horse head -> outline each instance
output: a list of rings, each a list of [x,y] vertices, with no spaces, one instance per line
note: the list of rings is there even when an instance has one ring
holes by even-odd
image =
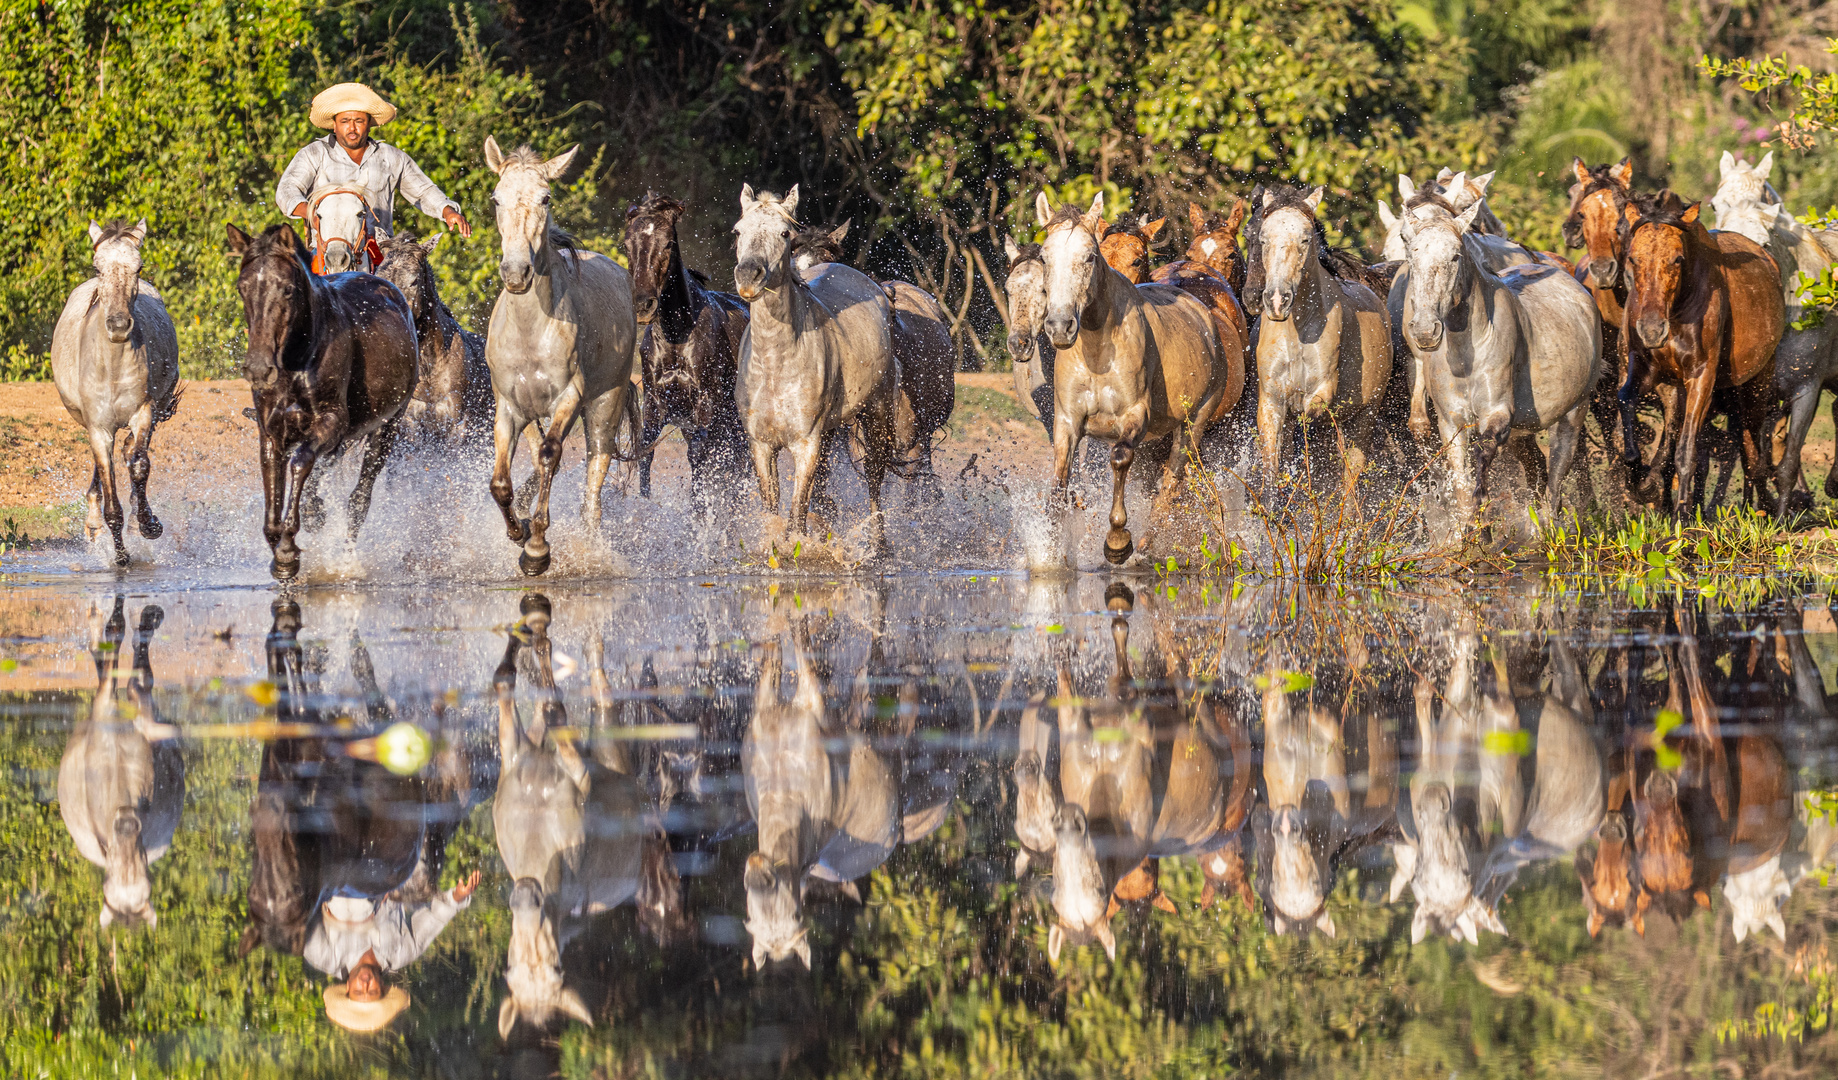
[[[1694,878],[1690,835],[1679,799],[1678,779],[1673,773],[1656,769],[1647,779],[1635,804],[1635,846],[1638,852],[1641,887],[1640,906],[1642,913],[1657,897],[1669,913],[1675,914],[1688,909]],[[1683,905],[1665,902],[1670,897],[1688,898]]]
[[[572,240],[554,226],[551,211],[551,182],[565,174],[579,149],[578,145],[547,161],[527,143],[504,155],[493,137],[488,136],[485,143],[486,164],[499,178],[493,190],[492,201],[501,244],[500,272],[507,291],[516,295],[529,291],[538,275],[548,276],[551,269],[548,261],[560,249],[572,247]]]
[[[245,366],[253,382],[262,383],[277,370],[303,370],[309,358],[311,330],[311,292],[310,253],[289,224],[272,225],[258,237],[251,237],[233,225],[226,226],[230,251],[242,258],[236,286],[243,303],[248,340]]]
[[[1626,822],[1623,813],[1616,809],[1606,814],[1596,831],[1597,844],[1593,854],[1584,849],[1576,854],[1575,865],[1582,888],[1582,897],[1587,913],[1587,928],[1591,937],[1596,937],[1604,926],[1631,923],[1637,933],[1644,934],[1643,915],[1645,908],[1636,880],[1636,865],[1629,848]]]
[[[1321,850],[1320,837],[1311,837],[1301,807],[1285,806],[1272,811],[1270,835],[1272,845],[1269,896],[1274,929],[1280,934],[1298,931],[1305,933],[1311,925],[1332,939],[1337,930],[1325,904],[1329,879],[1327,854]]]
[[[795,217],[800,193],[796,184],[783,198],[764,190],[756,196],[750,184],[745,184],[740,197],[742,213],[735,226],[737,261],[735,271],[736,292],[746,301],[752,302],[765,292],[775,291],[785,286],[793,271],[791,265],[792,236],[800,227]]]
[[[818,265],[842,261],[841,244],[848,232],[852,219],[847,219],[832,230],[819,225],[799,230],[793,238],[793,259],[796,270],[802,277],[811,274]]]
[[[1286,184],[1265,189],[1261,197],[1256,248],[1251,258],[1262,272],[1261,306],[1263,314],[1273,321],[1282,322],[1288,319],[1308,265],[1319,255],[1315,252],[1316,232],[1315,213],[1324,195],[1324,189],[1318,187],[1306,194]]]
[[[1715,213],[1719,230],[1739,233],[1766,248],[1771,240],[1772,227],[1781,209],[1781,199],[1768,182],[1773,163],[1771,149],[1758,164],[1752,165],[1726,151],[1722,153],[1720,164],[1720,183],[1710,202]]]
[[[538,1029],[546,1028],[556,1016],[570,1017],[592,1027],[592,1015],[576,992],[564,985],[555,913],[541,882],[528,877],[519,879],[513,884],[510,900],[512,924],[505,976],[510,992],[500,1007],[498,1023],[501,1038],[508,1038],[519,1020]]]
[[[438,291],[429,259],[441,242],[442,235],[438,234],[425,241],[420,241],[411,235],[405,234],[385,241],[379,246],[383,258],[373,272],[389,281],[403,294],[418,326],[439,304]]]
[[[372,270],[370,247],[374,236],[374,219],[363,195],[351,188],[337,187],[314,193],[308,200],[310,225],[322,272],[328,274]]]
[[[1239,247],[1239,232],[1249,211],[1249,201],[1241,197],[1234,200],[1233,208],[1223,220],[1207,218],[1197,204],[1190,203],[1188,215],[1195,235],[1185,254],[1186,259],[1205,264],[1225,277],[1235,290],[1242,290],[1245,274],[1244,258]]]
[[[676,230],[685,212],[685,205],[674,199],[648,192],[643,200],[630,206],[626,212],[624,240],[631,273],[634,308],[639,325],[648,325],[656,316],[661,296],[671,286],[673,277],[682,273]]]
[[[756,969],[763,969],[768,961],[777,962],[796,957],[808,970],[811,965],[811,950],[802,912],[802,874],[798,868],[787,863],[775,861],[764,853],[757,851],[748,857],[744,874],[747,903],[746,927],[752,939],[752,959]]]
[[[1007,347],[1014,363],[1025,364],[1035,359],[1038,338],[1044,326],[1046,303],[1046,271],[1039,244],[1017,245],[1012,239],[1004,238],[1004,248],[1008,262],[1005,284],[1008,302],[1009,324]]]
[[[141,245],[148,231],[147,221],[143,218],[131,227],[122,219],[113,219],[105,225],[90,222],[88,234],[92,244],[92,260],[100,282],[99,299],[103,307],[105,332],[110,342],[120,344],[128,342],[134,326],[133,305],[139,291],[139,277],[142,264]]]
[[[1100,242],[1100,252],[1107,263],[1132,284],[1141,284],[1149,279],[1148,259],[1155,237],[1165,223],[1165,217],[1145,222],[1133,215],[1108,226]]]
[[[1407,175],[1399,174],[1399,189],[1404,201],[1399,221],[1399,233],[1409,268],[1404,331],[1414,346],[1429,351],[1441,346],[1446,333],[1468,293],[1473,269],[1462,240],[1471,230],[1483,204],[1475,199],[1460,211],[1446,196],[1415,188]],[[1447,186],[1454,191],[1465,190],[1465,175],[1457,174]]]
[[[1103,227],[1103,193],[1096,194],[1088,210],[1081,214],[1075,206],[1063,206],[1054,211],[1043,191],[1036,199],[1037,219],[1046,234],[1039,249],[1045,273],[1044,332],[1057,349],[1070,349],[1077,339],[1083,314],[1092,301],[1101,260],[1100,243]]]
[[[1624,249],[1620,230],[1625,209],[1631,196],[1632,167],[1628,157],[1618,163],[1587,166],[1580,157],[1573,159],[1572,169],[1575,180],[1570,192],[1570,209],[1562,225],[1562,234],[1568,247],[1587,249],[1588,276],[1596,288],[1612,288],[1618,280]]]
[[[1049,932],[1048,949],[1050,959],[1056,962],[1064,945],[1081,946],[1095,941],[1103,946],[1108,957],[1115,959],[1116,943],[1109,923],[1110,895],[1084,808],[1068,803],[1057,808],[1053,820],[1055,839],[1052,876],[1052,901],[1057,918]]]
[[[1628,279],[1627,323],[1649,349],[1662,347],[1670,337],[1672,312],[1694,271],[1692,255],[1708,237],[1698,235],[1704,230],[1699,220],[1700,203],[1686,205],[1670,189],[1657,195],[1638,195],[1624,213],[1623,223]]]
[[[1473,893],[1469,851],[1453,806],[1452,792],[1446,784],[1435,780],[1412,792],[1413,819],[1418,836],[1413,857],[1400,857],[1399,873],[1406,873],[1416,902],[1411,931],[1413,945],[1433,931],[1477,945],[1477,927],[1505,935],[1507,931],[1494,912]],[[1394,879],[1392,891],[1394,900],[1401,885]]]

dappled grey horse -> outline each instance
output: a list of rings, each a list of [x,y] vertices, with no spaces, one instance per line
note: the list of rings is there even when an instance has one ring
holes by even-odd
[[[155,426],[175,414],[178,398],[178,349],[175,331],[157,290],[139,277],[147,225],[144,219],[131,226],[120,220],[88,226],[97,276],[82,282],[69,296],[54,330],[50,354],[53,378],[64,406],[87,434],[94,467],[87,495],[86,535],[93,542],[106,525],[113,538],[115,564],[125,567],[130,559],[123,543],[124,518],[115,480],[114,447],[118,431],[129,429],[127,453],[132,500],[141,536],[156,540],[164,530],[147,503],[146,487],[150,473],[150,444]]]
[[[184,800],[184,764],[176,742],[177,730],[160,722],[154,706],[148,649],[151,637],[163,619],[162,608],[149,604],[141,609],[128,671],[129,654],[122,648],[126,627],[121,596],[117,596],[106,623],[99,609],[91,608],[92,651],[99,681],[88,717],[73,729],[58,770],[57,787],[60,814],[81,856],[104,870],[100,924],[105,927],[120,919],[129,925],[157,925],[157,913],[151,902],[150,864],[166,854],[179,823]]]
[[[1402,295],[1402,335],[1423,375],[1449,455],[1460,521],[1470,525],[1485,494],[1489,465],[1510,437],[1534,486],[1546,465],[1533,437],[1553,427],[1549,468],[1549,509],[1558,510],[1562,484],[1574,458],[1590,399],[1601,373],[1601,331],[1593,297],[1571,276],[1549,266],[1515,266],[1496,274],[1486,268],[1473,228],[1479,202],[1458,213],[1445,197],[1413,190],[1407,177],[1400,175],[1400,190],[1408,190],[1401,231],[1408,247],[1409,263],[1393,285],[1392,296]],[[1471,439],[1476,461],[1469,465]]]
[[[577,423],[584,423],[588,459],[582,509],[584,525],[597,530],[601,515],[601,491],[614,454],[617,428],[629,409],[636,331],[630,276],[624,267],[600,254],[578,248],[571,237],[556,226],[551,215],[551,182],[566,172],[579,146],[546,161],[527,144],[505,155],[490,136],[485,143],[486,164],[500,177],[492,195],[501,243],[500,273],[505,286],[494,304],[485,351],[496,402],[493,471],[489,488],[503,515],[509,539],[520,546],[519,568],[529,577],[546,573],[552,558],[548,540],[550,487],[561,462],[563,442]],[[514,512],[511,468],[517,441],[532,424],[540,430],[533,509],[525,521]]]
[[[558,1015],[593,1024],[592,1014],[576,991],[565,984],[561,952],[584,928],[586,920],[634,898],[640,889],[644,841],[653,830],[645,818],[644,794],[627,758],[625,741],[608,738],[605,727],[615,711],[605,680],[593,680],[594,722],[588,754],[562,729],[568,720],[556,688],[549,630],[552,612],[546,596],[527,595],[494,678],[497,699],[501,772],[492,814],[498,849],[512,883],[510,902],[512,921],[505,975],[510,992],[499,1008],[500,1036],[508,1038],[518,1021],[543,1029]],[[520,656],[528,651],[539,700],[533,721],[519,722],[514,696]]]

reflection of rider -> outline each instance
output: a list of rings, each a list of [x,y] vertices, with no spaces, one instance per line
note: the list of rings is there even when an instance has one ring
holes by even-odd
[[[296,154],[276,185],[276,204],[289,218],[308,218],[310,193],[330,186],[354,187],[364,192],[366,203],[381,234],[391,233],[396,190],[430,217],[437,217],[469,239],[472,229],[457,203],[447,197],[403,150],[370,137],[370,131],[393,120],[397,110],[368,87],[358,83],[342,83],[327,89],[314,98],[310,116],[313,125],[332,130],[330,134],[307,145]]]

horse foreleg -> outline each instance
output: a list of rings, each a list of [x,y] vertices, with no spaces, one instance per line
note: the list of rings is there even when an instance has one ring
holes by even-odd
[[[92,486],[90,517],[93,522],[98,506],[101,511],[102,524],[106,525],[112,537],[114,548],[114,560],[117,566],[127,566],[129,559],[123,540],[124,516],[118,494],[113,460],[115,433],[93,428],[89,431],[92,451],[96,465],[96,476]],[[92,538],[100,529],[91,531]]]
[[[512,417],[506,404],[501,399],[497,407],[493,426],[494,462],[490,490],[494,500],[498,505],[505,522],[509,540],[516,544],[523,544],[527,534],[513,508],[514,488],[510,477],[515,450],[525,425]]]
[[[780,511],[781,493],[777,467],[778,447],[762,441],[750,440],[749,447],[756,475],[762,503],[768,513],[776,514]]]
[[[1411,433],[1421,443],[1431,442],[1435,432],[1427,413],[1425,380],[1421,358],[1413,351],[1410,358],[1411,388],[1409,407],[1408,426]]]
[[[582,524],[591,531],[598,528],[602,513],[602,494],[612,462],[620,425],[626,416],[627,402],[634,391],[628,381],[585,405],[585,439],[588,458],[582,508]]]
[[[1124,417],[1120,426],[1122,430],[1111,454],[1111,466],[1113,474],[1113,491],[1109,519],[1110,527],[1104,546],[1104,557],[1113,565],[1123,565],[1134,552],[1134,542],[1127,527],[1126,484],[1129,470],[1135,455],[1136,443],[1141,437],[1146,421],[1146,402]],[[1174,454],[1170,454],[1170,468],[1174,467]]]
[[[1476,510],[1477,496],[1475,478],[1469,459],[1470,428],[1465,425],[1459,426],[1439,415],[1439,425],[1443,441],[1448,446],[1448,466],[1455,492],[1457,515],[1463,528],[1472,524]]]
[[[658,438],[664,426],[651,393],[647,390],[641,401],[641,445],[650,445]],[[654,463],[655,446],[643,454],[638,463],[640,498],[651,499],[651,475]],[[692,493],[707,481],[692,451],[691,458],[691,481]],[[694,445],[689,433],[685,431],[685,442]]]
[[[367,440],[357,484],[348,500],[347,533],[349,539],[355,540],[369,512],[374,485],[398,438],[403,420],[399,415],[376,430]]]
[[[823,453],[825,438],[819,435],[808,435],[789,447],[794,469],[792,504],[790,511],[790,532],[803,535],[807,529],[810,504]],[[757,443],[755,450],[756,463],[761,453]],[[774,497],[771,501],[776,504],[776,476]]]
[[[163,532],[163,526],[151,511],[148,503],[146,490],[151,468],[150,445],[155,424],[152,401],[143,403],[130,420],[129,427],[131,438],[128,466],[131,485],[131,497],[137,520],[138,529],[143,538],[151,540],[159,538]]]
[[[1699,494],[1698,459],[1698,439],[1710,411],[1714,388],[1714,371],[1705,371],[1687,383],[1680,435],[1675,456],[1675,470],[1678,486],[1675,514],[1682,516],[1690,513],[1697,507]]]
[[[1583,425],[1591,403],[1580,404],[1553,426],[1548,468],[1549,476],[1548,501],[1550,515],[1555,518],[1561,507],[1561,491],[1565,478],[1573,463],[1582,432]],[[1586,499],[1593,502],[1593,493],[1586,462],[1579,476],[1579,485],[1584,489]],[[1531,450],[1536,453],[1535,442]]]
[[[519,561],[520,570],[527,576],[539,576],[549,568],[552,552],[545,538],[550,522],[549,505],[553,480],[562,458],[562,445],[576,419],[581,407],[581,392],[572,383],[562,394],[553,408],[548,426],[538,449],[536,465],[537,491],[526,530],[527,534]]]
[[[343,433],[339,417],[328,412],[317,418],[304,441],[294,448],[287,461],[287,496],[279,543],[275,546],[271,572],[278,580],[289,580],[298,575],[301,554],[295,540],[301,524],[302,494],[320,457],[338,445]]]
[[[897,433],[893,401],[884,401],[879,403],[870,403],[866,410],[868,414],[860,424],[866,451],[863,463],[863,475],[868,489],[870,537],[876,556],[885,555],[888,549],[881,491],[888,465],[894,454]]]
[[[806,506],[809,513],[815,515],[822,526],[832,526],[838,518],[837,508],[830,490],[830,479],[836,454],[847,454],[849,429],[839,427],[821,435],[815,473],[811,481],[809,497]],[[858,419],[859,430],[866,431],[865,416]]]
[[[1789,427],[1776,477],[1778,494],[1776,509],[1777,518],[1786,519],[1792,498],[1801,480],[1803,447],[1811,425],[1817,414],[1823,389],[1816,381],[1797,387],[1789,403]],[[1838,411],[1838,400],[1833,407]],[[1828,479],[1828,491],[1831,485]]]
[[[1732,391],[1737,401],[1731,417],[1731,427],[1740,430],[1740,445],[1744,474],[1745,493],[1752,507],[1763,508],[1769,502],[1768,482],[1773,466],[1774,434],[1779,416],[1774,404],[1772,379],[1756,378]],[[1785,504],[1794,489],[1791,485],[1782,485],[1779,492],[1781,505]]]

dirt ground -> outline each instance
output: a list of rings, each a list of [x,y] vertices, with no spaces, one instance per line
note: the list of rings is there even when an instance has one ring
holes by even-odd
[[[80,535],[84,495],[93,469],[86,438],[63,406],[52,383],[0,383],[0,536],[11,530],[38,539],[60,539]],[[252,403],[248,385],[243,379],[187,382],[177,414],[155,431],[149,494],[157,506],[176,494],[192,501],[226,488],[259,490],[256,428],[241,412]],[[1038,476],[1051,467],[1051,446],[1039,424],[1017,404],[1008,373],[963,373],[958,375],[958,404],[947,436],[934,459],[939,475],[953,478],[972,464],[981,476],[1017,471]],[[669,483],[687,473],[683,443],[673,437],[658,447],[657,483]],[[125,434],[117,446],[117,485],[125,505],[129,492],[122,446]],[[580,463],[579,434],[565,451],[564,468]],[[529,457],[520,451],[520,476]]]

